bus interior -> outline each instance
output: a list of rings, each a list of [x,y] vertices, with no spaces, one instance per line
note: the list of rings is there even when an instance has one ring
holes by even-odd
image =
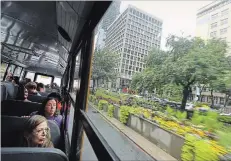
[[[81,147],[83,143],[83,133],[85,133],[89,140],[98,160],[120,160],[91,122],[85,112],[87,109],[87,97],[89,90],[89,85],[91,70],[91,65],[92,53],[94,45],[94,29],[112,2],[110,1],[16,1],[1,1],[1,99],[1,155],[3,161],[32,161],[68,161],[66,160],[74,161],[81,160]],[[60,113],[63,117],[63,122],[59,130],[51,121],[48,124],[51,130],[51,138],[55,148],[39,148],[19,147],[17,143],[21,135],[23,124],[27,118],[21,117],[29,115],[32,111],[37,111],[45,97],[41,96],[27,97],[32,102],[25,102],[7,98],[4,87],[4,83],[8,78],[9,73],[20,78],[20,80],[29,79],[34,82],[42,82],[46,87],[47,94],[54,92],[61,93],[62,99],[62,106]],[[77,88],[72,85],[77,83]]]

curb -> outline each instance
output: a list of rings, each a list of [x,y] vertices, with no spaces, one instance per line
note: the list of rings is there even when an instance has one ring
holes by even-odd
[[[153,157],[153,156],[140,146],[132,139],[124,132],[108,119],[107,116],[104,115],[101,111],[94,107],[96,106],[92,104],[93,103],[88,102],[90,106],[100,113],[106,120],[106,121],[114,127],[123,134],[131,141],[141,149],[152,158],[157,161],[157,159]]]

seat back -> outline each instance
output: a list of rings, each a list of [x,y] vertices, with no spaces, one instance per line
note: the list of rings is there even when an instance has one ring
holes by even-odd
[[[8,99],[7,98],[7,94],[6,87],[5,86],[1,84],[1,101]]]
[[[34,95],[29,95],[27,99],[33,102],[42,103],[46,98],[47,97]]]
[[[56,122],[52,120],[48,120],[48,125],[50,129],[51,136],[51,140],[55,148],[60,148],[61,142],[61,134],[60,129]]]
[[[2,123],[1,130],[1,138],[2,142],[1,143],[1,147],[20,147],[22,142],[23,135],[25,124],[25,123],[28,118],[25,118],[13,116],[1,116],[1,125]],[[54,121],[50,120],[48,120],[48,125],[50,129],[51,135],[51,140],[54,145],[55,148],[59,148],[61,140],[61,135],[60,130],[58,126]]]
[[[50,93],[42,92],[37,92],[43,97],[47,97],[49,94]]]
[[[24,126],[27,119],[28,118],[24,118],[13,116],[1,116],[1,147],[19,147],[21,143],[22,139]]]
[[[32,102],[27,102],[15,100],[5,100],[1,102],[1,113],[2,115],[13,116],[27,116],[31,114],[32,112],[37,111],[38,111],[41,106],[41,104]]]
[[[61,150],[53,148],[1,148],[1,160],[4,161],[43,161],[68,161],[68,159],[67,157]]]

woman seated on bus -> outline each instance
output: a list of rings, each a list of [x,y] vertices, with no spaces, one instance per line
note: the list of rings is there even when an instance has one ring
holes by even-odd
[[[46,118],[42,116],[38,115],[34,115],[28,119],[25,125],[23,140],[22,146],[25,147],[38,147],[49,148],[53,148],[53,144],[51,140],[51,136],[49,126],[48,128],[48,123]]]
[[[57,108],[60,112],[61,111],[62,105],[61,103],[62,99],[61,95],[57,92],[53,92],[51,93],[46,97],[51,97],[56,98],[57,104]]]
[[[36,88],[37,90],[37,84],[34,82],[30,82],[26,84],[25,87],[27,88],[29,95],[33,95],[42,96],[37,92]]]
[[[52,120],[55,121],[58,126],[61,127],[62,121],[62,117],[63,116],[59,115],[59,110],[57,108],[57,103],[55,98],[49,97],[47,98],[46,98],[42,104],[41,109],[40,107],[39,111],[36,111],[30,114],[30,116],[37,115],[41,115],[48,119],[48,120]]]
[[[28,95],[28,93],[27,89],[22,85],[24,84],[19,84],[17,96],[16,94],[16,100],[20,100],[26,102],[32,102],[27,99]]]

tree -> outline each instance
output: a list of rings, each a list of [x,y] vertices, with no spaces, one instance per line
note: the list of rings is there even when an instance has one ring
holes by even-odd
[[[147,69],[142,72],[137,78],[136,76],[136,82],[142,82],[142,88],[155,89],[160,93],[163,93],[163,91],[172,93],[168,88],[175,86],[172,84],[175,84],[176,89],[182,89],[182,98],[181,109],[184,110],[186,105],[187,100],[191,90],[191,87],[196,84],[206,86],[213,80],[215,80],[219,77],[220,73],[223,73],[227,66],[227,61],[225,56],[227,45],[225,42],[218,40],[213,39],[205,42],[205,41],[199,38],[184,37],[170,36],[167,40],[166,46],[170,48],[170,51],[165,52],[157,49],[152,50],[146,60]]]
[[[104,50],[95,51],[93,58],[93,60],[92,65],[93,63],[92,70],[92,77],[91,75],[93,82],[93,89],[95,88],[96,82],[97,81],[100,79],[108,80],[112,80],[116,78],[117,76],[117,74],[116,69],[119,56],[117,53],[111,52],[111,51],[107,49],[102,49]]]
[[[190,41],[183,41],[181,37],[172,42],[172,47],[173,49],[171,55],[170,59],[174,61],[169,61],[168,65],[171,66],[170,74],[168,73],[171,78],[177,85],[181,85],[183,88],[183,96],[182,100],[181,109],[184,109],[191,89],[191,86],[196,83],[201,84],[203,83],[207,85],[209,80],[215,80],[219,76],[218,74],[225,70],[226,64],[226,59],[225,55],[227,46],[227,44],[219,40],[209,40],[205,42],[199,38],[194,38]],[[181,53],[179,57],[179,53],[173,53],[181,50],[177,48],[184,46],[183,44],[178,45],[178,43],[182,43],[186,42],[186,46],[190,48],[183,50],[188,53]],[[178,55],[177,57],[174,55]],[[175,49],[173,48],[178,47]]]
[[[227,105],[229,100],[231,97],[231,72],[227,70],[228,71],[226,71],[219,75],[219,76],[216,80],[210,81],[210,86],[209,84],[210,88],[212,101],[212,107],[214,104],[213,91],[217,91],[225,94],[225,101],[224,106],[226,106]]]

